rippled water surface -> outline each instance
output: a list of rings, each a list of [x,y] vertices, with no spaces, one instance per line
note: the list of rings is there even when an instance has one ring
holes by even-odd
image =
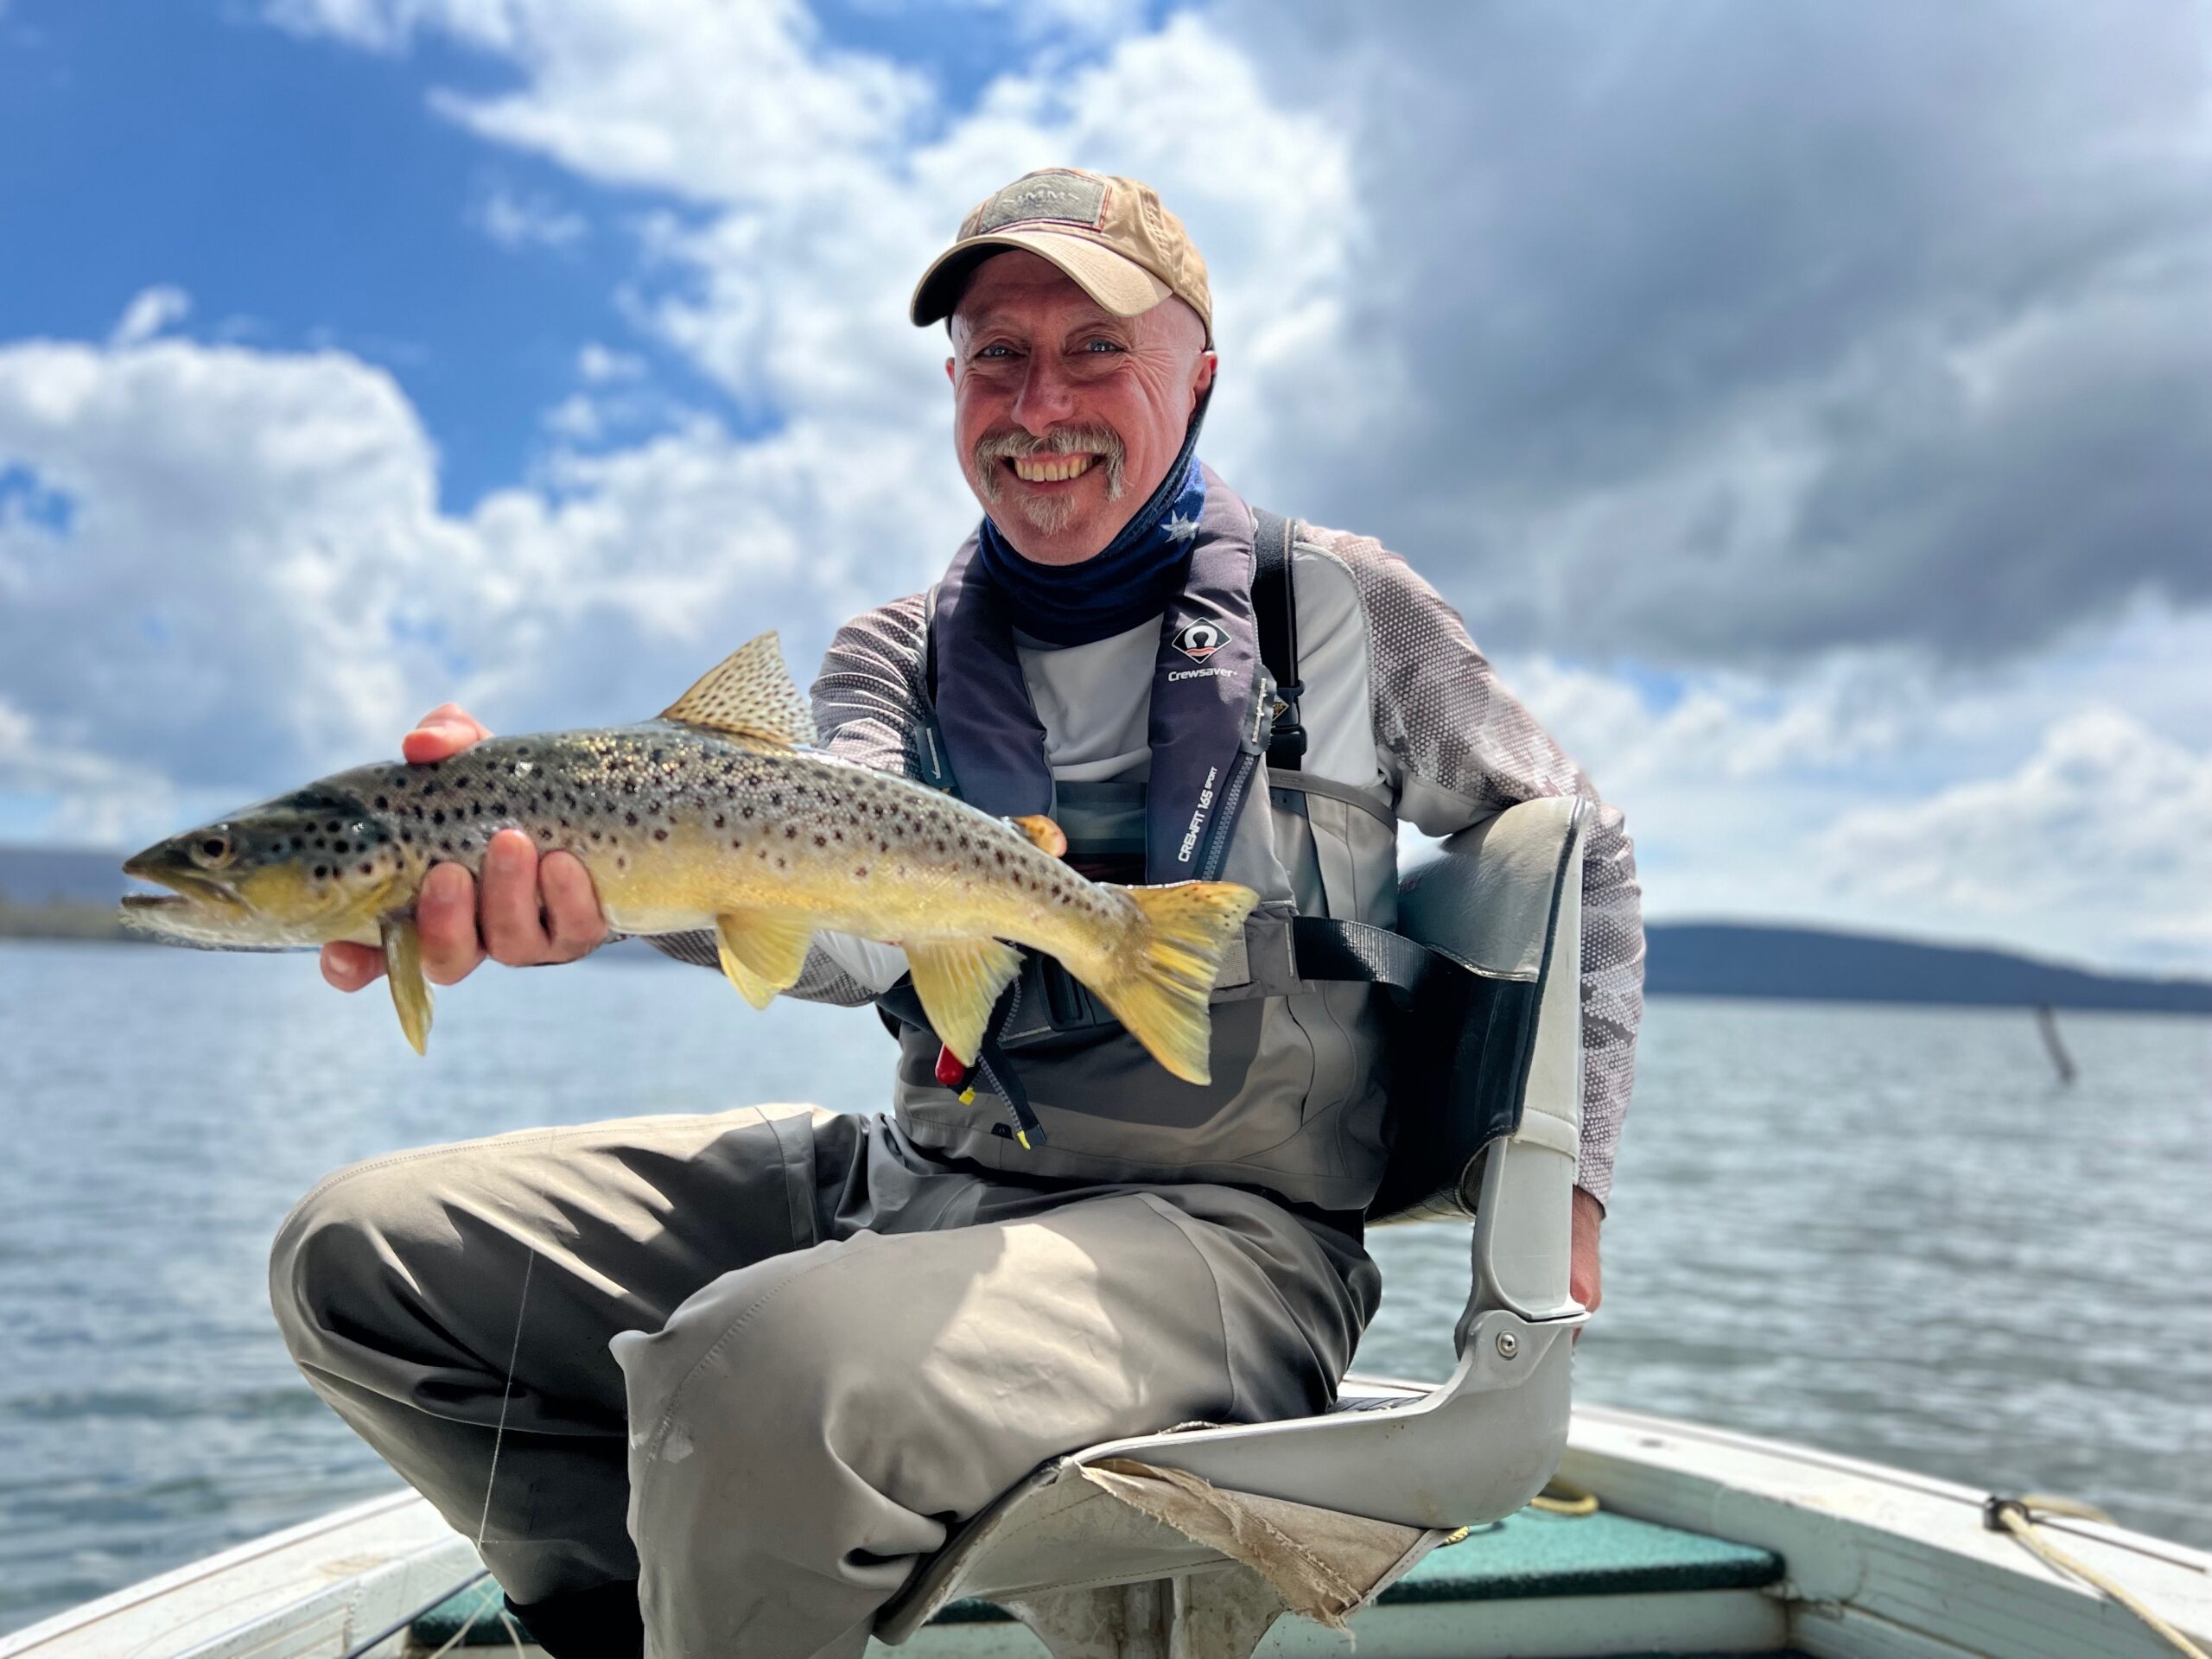
[[[1605,1244],[1605,1306],[1579,1352],[1580,1397],[1727,1424],[1992,1486],[2074,1492],[2154,1533],[2212,1545],[2212,1022],[2145,1016],[2066,1016],[2082,1082],[2060,1089],[2025,1014],[1662,1000],[1653,1004]],[[376,1151],[539,1123],[794,1098],[866,1110],[879,1101],[890,1046],[868,1014],[786,1004],[757,1015],[709,974],[613,961],[517,974],[492,970],[445,995],[430,1058],[407,1052],[382,992],[344,999],[321,987],[309,960],[0,941],[0,1630],[394,1484],[379,1463],[299,1382],[276,1337],[262,1287],[266,1243],[289,1205],[325,1170]],[[1378,1233],[1388,1302],[1359,1358],[1372,1371],[1438,1375],[1466,1283],[1465,1229],[1430,1225]]]

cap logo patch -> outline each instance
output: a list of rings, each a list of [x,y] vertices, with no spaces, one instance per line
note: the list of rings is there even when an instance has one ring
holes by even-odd
[[[1020,180],[1005,188],[981,211],[972,235],[987,234],[1018,222],[1045,220],[1076,224],[1096,231],[1103,221],[1107,188],[1104,181],[1068,173],[1052,173]]]
[[[1177,633],[1171,642],[1175,649],[1194,662],[1203,663],[1229,643],[1226,632],[1215,623],[1201,620],[1185,624]]]

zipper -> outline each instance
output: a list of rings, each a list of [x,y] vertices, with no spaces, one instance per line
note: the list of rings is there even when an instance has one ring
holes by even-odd
[[[1273,682],[1262,669],[1258,694],[1254,699],[1251,729],[1241,734],[1240,750],[1224,788],[1217,813],[1209,826],[1205,843],[1198,862],[1197,879],[1217,880],[1227,857],[1229,842],[1245,793],[1264,751],[1261,734],[1268,721],[1274,690]]]

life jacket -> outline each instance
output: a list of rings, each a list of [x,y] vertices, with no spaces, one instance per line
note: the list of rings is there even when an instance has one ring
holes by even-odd
[[[1375,987],[1408,991],[1429,969],[1427,951],[1395,934],[1397,821],[1384,793],[1303,775],[1292,525],[1250,509],[1211,474],[1186,586],[1163,613],[1151,701],[1147,779],[1055,784],[1007,621],[975,577],[972,541],[929,595],[923,780],[995,814],[1045,813],[1059,823],[1077,868],[1130,880],[1227,880],[1251,887],[1261,899],[1211,996],[1211,1082],[1192,1085],[1167,1073],[1054,959],[1033,952],[999,1005],[974,1083],[957,1087],[939,1077],[940,1045],[904,982],[878,1001],[901,1046],[893,1106],[905,1133],[932,1152],[1046,1179],[1223,1182],[1262,1187],[1289,1201],[1332,1211],[1361,1211],[1374,1195],[1385,1164],[1385,1027]]]

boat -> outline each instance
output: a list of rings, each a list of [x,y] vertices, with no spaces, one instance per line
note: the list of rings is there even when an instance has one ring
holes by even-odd
[[[2178,1650],[2135,1613],[1989,1524],[1990,1493],[1847,1458],[1659,1416],[1595,1407],[1577,1408],[1559,1474],[1589,1501],[1525,1510],[1430,1552],[1348,1622],[1351,1637],[1292,1617],[1280,1618],[1256,1651],[1262,1656],[1344,1656],[1369,1659],[1550,1659],[1604,1655],[1794,1655],[1852,1659],[2171,1659]],[[471,1545],[411,1492],[368,1501],[185,1567],[0,1639],[0,1659],[416,1659],[467,1648],[541,1657],[502,1609]],[[2212,1555],[2090,1518],[2037,1516],[2035,1526],[2066,1555],[2120,1586],[2200,1646],[2212,1639]],[[943,1607],[899,1648],[871,1645],[871,1659],[1034,1659],[1046,1649],[996,1604],[963,1599]],[[1428,1386],[1351,1378],[1348,1401],[1403,1396]]]
[[[1454,854],[1412,872],[1400,894],[1403,938],[1447,950],[1454,969],[1408,980],[1414,1024],[1448,1039],[1431,1109],[1402,1119],[1370,1220],[1456,1218],[1471,1223],[1470,1294],[1453,1330],[1457,1366],[1440,1383],[1348,1377],[1332,1410],[1287,1422],[1184,1425],[1053,1459],[961,1527],[877,1615],[878,1651],[981,1659],[1050,1651],[1056,1659],[1226,1659],[1357,1653],[1365,1659],[1553,1659],[1602,1655],[1793,1654],[1829,1659],[2202,1659],[2212,1637],[2212,1555],[2133,1533],[2063,1501],[1987,1492],[1800,1446],[1636,1412],[1571,1405],[1573,1340],[1588,1315],[1570,1294],[1571,1217],[1579,1112],[1580,802],[1527,802],[1455,838]],[[414,1495],[365,1503],[186,1567],[0,1640],[0,1659],[419,1659],[480,1646],[534,1656],[472,1546]]]

